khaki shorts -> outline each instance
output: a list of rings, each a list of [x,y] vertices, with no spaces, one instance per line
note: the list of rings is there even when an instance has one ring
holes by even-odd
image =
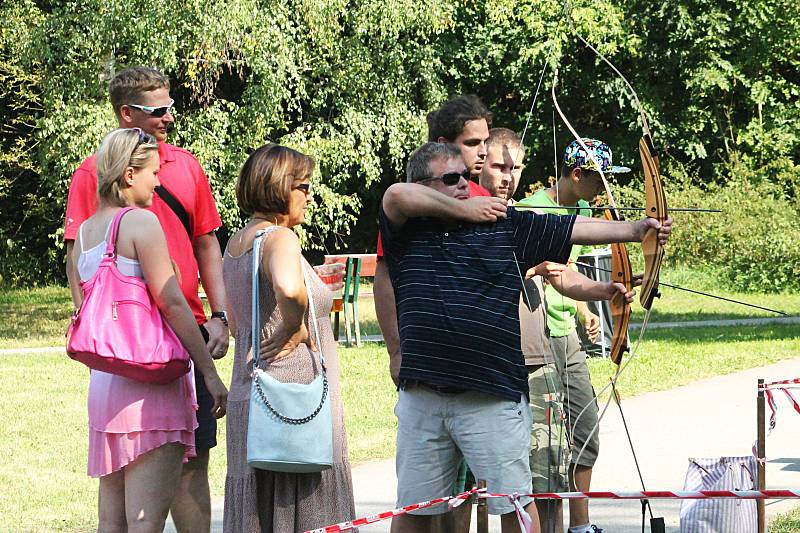
[[[566,417],[562,406],[563,389],[561,380],[554,364],[530,366],[528,380],[532,419],[531,442],[529,461],[532,478],[532,488],[534,493],[547,492],[564,492],[568,490],[568,472],[570,453],[566,433]]]
[[[395,410],[398,421],[396,463],[398,483],[398,507],[405,506],[450,495],[463,456],[476,478],[486,480],[488,492],[528,494],[531,490],[531,478],[528,460],[531,420],[528,402],[520,394],[520,401],[516,402],[477,392],[440,393],[418,386],[400,390]],[[506,499],[494,498],[488,500],[489,513],[504,514],[514,511],[514,506]],[[415,511],[411,514],[427,515],[440,514],[449,511],[447,503]],[[522,506],[530,502],[530,498],[521,498]]]
[[[572,462],[582,466],[593,467],[599,453],[599,445],[598,408],[586,361],[587,355],[582,349],[577,333],[574,331],[565,337],[551,337],[551,346],[562,381],[565,392],[564,403],[572,445]],[[566,373],[564,371],[566,360]],[[588,404],[590,406],[583,411]],[[585,449],[580,453],[584,445]]]

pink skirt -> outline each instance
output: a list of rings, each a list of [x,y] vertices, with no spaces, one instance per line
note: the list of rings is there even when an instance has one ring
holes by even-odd
[[[141,455],[169,443],[179,443],[184,445],[184,461],[196,456],[194,434],[197,424],[195,414],[197,407],[193,371],[171,383],[160,385],[148,384],[98,371],[91,371],[88,399],[89,429],[88,476],[101,477],[119,470],[134,461]]]

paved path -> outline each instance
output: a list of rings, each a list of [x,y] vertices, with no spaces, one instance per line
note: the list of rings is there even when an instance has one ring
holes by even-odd
[[[753,326],[775,324],[800,324],[800,317],[786,317],[748,318],[735,319],[692,321],[670,322],[650,322],[647,328],[654,329],[697,327],[710,327]],[[55,347],[18,348],[0,349],[0,355],[60,353],[64,351],[64,346],[53,346]],[[362,342],[383,342],[383,335],[361,335]],[[633,323],[629,325],[631,329],[641,329],[641,323]],[[341,337],[338,343],[342,344],[346,341]]]
[[[650,322],[647,329],[663,329],[676,328],[699,327],[720,327],[743,326],[754,326],[776,324],[800,324],[800,317],[791,317],[742,318],[734,319],[670,322]],[[630,329],[641,329],[641,323],[634,323],[630,324]]]
[[[688,458],[749,454],[755,439],[755,399],[757,378],[771,381],[800,377],[800,358],[772,365],[700,381],[668,391],[649,393],[624,400],[624,375],[620,384],[626,418],[633,437],[648,490],[682,489]],[[636,490],[640,488],[618,410],[612,404],[603,420],[600,431],[602,450],[594,472],[593,490]],[[800,418],[782,398],[778,398],[778,427],[767,440],[767,488],[800,488]],[[360,465],[353,469],[357,515],[362,516],[394,508],[396,482],[393,460],[379,460]],[[639,501],[596,501],[591,504],[591,519],[609,533],[638,533],[642,530]],[[678,532],[680,501],[654,500],[652,504],[656,516],[665,516],[668,532]],[[800,504],[797,500],[771,500],[767,502],[768,517],[783,513]],[[217,499],[214,505],[214,531],[221,531],[222,500]],[[362,533],[389,532],[389,521],[361,528]],[[499,531],[499,524],[491,516],[492,532]]]
[[[800,317],[794,316],[790,317],[779,317],[745,318],[672,322],[650,322],[647,329],[665,329],[678,328],[701,327],[723,327],[746,326],[756,326],[776,324],[800,324]],[[383,335],[361,335],[362,342],[370,343],[373,342],[383,342]],[[630,330],[637,330],[641,329],[642,323],[630,323]],[[340,337],[339,342],[341,344],[345,343],[344,337]]]

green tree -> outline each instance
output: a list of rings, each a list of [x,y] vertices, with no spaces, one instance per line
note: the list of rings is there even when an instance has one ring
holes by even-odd
[[[495,124],[522,130],[537,87],[539,92],[525,140],[528,154],[527,183],[553,175],[553,158],[571,138],[557,120],[554,148],[551,90],[553,68],[559,68],[558,101],[580,133],[609,141],[619,162],[637,161],[638,115],[622,81],[575,37],[577,31],[621,68],[637,90],[659,141],[667,182],[672,168],[682,170],[692,186],[712,183],[736,188],[745,178],[754,187],[767,182],[770,197],[787,202],[795,214],[798,188],[798,17],[786,0],[729,1],[675,0],[654,7],[639,0],[568,1],[569,19],[561,2],[501,0],[235,0],[200,2],[65,0],[48,1],[6,0],[0,7],[4,23],[0,31],[0,144],[0,274],[3,283],[28,283],[63,280],[63,251],[58,247],[70,174],[115,123],[107,98],[107,83],[116,71],[136,63],[157,66],[170,76],[179,116],[171,140],[195,152],[208,174],[226,226],[236,228],[241,222],[232,191],[240,165],[252,149],[268,141],[282,142],[307,152],[318,160],[317,197],[303,236],[308,247],[365,251],[374,249],[376,208],[383,189],[402,175],[406,157],[425,137],[425,114],[451,95],[467,92],[479,94],[496,115]],[[637,188],[641,178],[637,172],[622,184]]]

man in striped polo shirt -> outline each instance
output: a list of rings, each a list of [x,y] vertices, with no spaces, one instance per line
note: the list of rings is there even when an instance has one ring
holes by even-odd
[[[527,399],[527,373],[521,350],[518,305],[521,286],[520,272],[546,260],[566,262],[572,243],[591,244],[640,241],[648,229],[660,227],[659,238],[665,242],[671,228],[671,219],[662,226],[650,218],[634,223],[618,223],[571,216],[539,215],[506,208],[504,199],[468,196],[466,168],[457,146],[428,142],[411,155],[407,170],[407,183],[393,184],[384,195],[379,216],[386,258],[395,291],[403,359],[399,375],[401,390],[395,411],[398,418],[397,459],[398,505],[402,506],[448,494],[462,455],[478,478],[486,480],[490,492],[527,493],[532,489],[528,460],[531,420]],[[446,505],[399,517],[393,522],[392,531],[429,531],[430,515],[448,511]],[[494,498],[488,502],[491,514],[500,514],[504,531],[514,531],[518,527],[511,502]],[[535,507],[525,498],[522,502],[534,520],[534,531],[539,531]]]

